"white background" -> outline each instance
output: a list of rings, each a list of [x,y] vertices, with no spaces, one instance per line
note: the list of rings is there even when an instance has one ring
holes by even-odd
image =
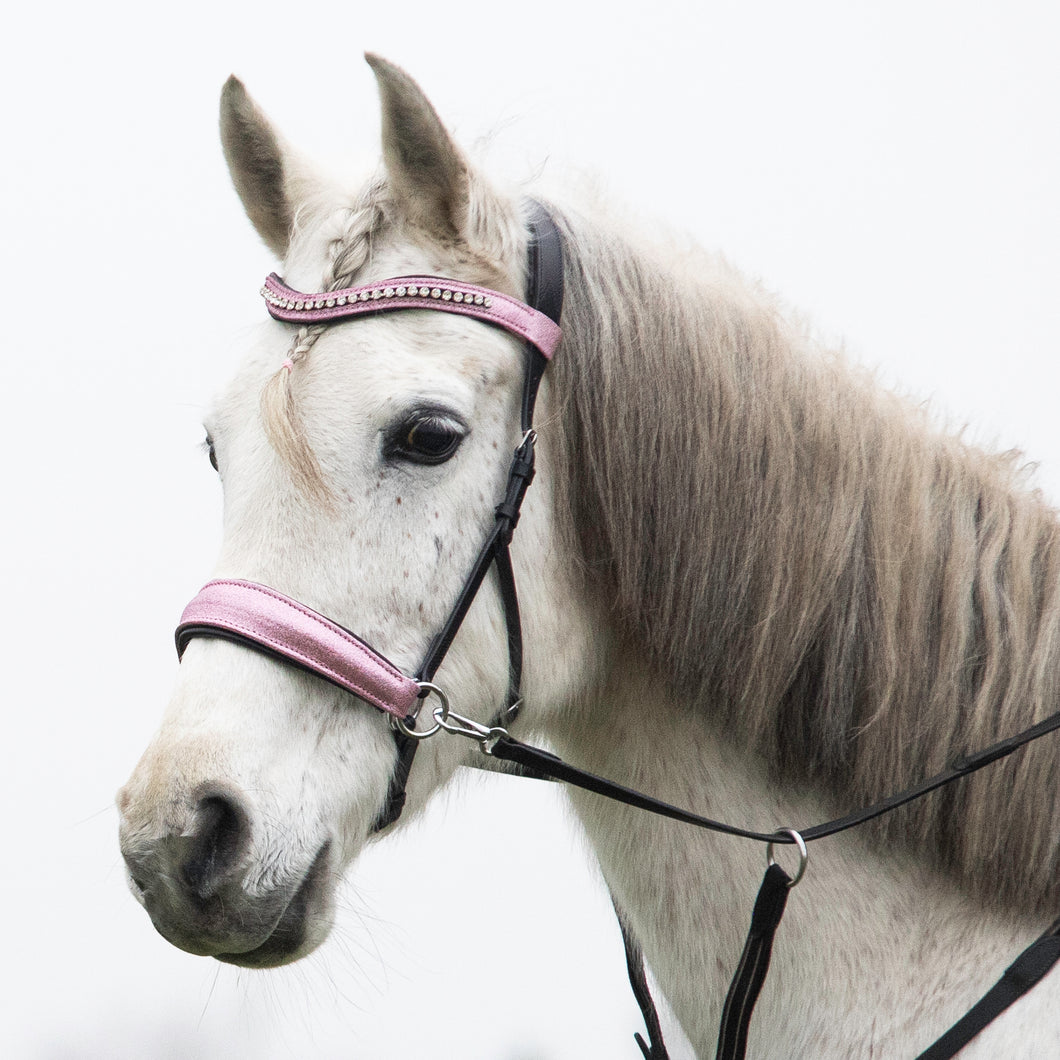
[[[984,442],[1020,446],[1042,463],[1042,487],[1060,497],[1060,433],[1056,421],[1060,318],[1060,63],[1055,2],[677,2],[625,5],[542,0],[521,6],[427,3],[202,4],[19,5],[4,21],[0,377],[3,440],[2,883],[5,985],[0,1003],[0,1051],[11,1057],[342,1057],[519,1060],[639,1056],[630,1035],[640,1024],[624,981],[620,945],[590,862],[551,789],[512,780],[471,778],[404,838],[384,842],[354,868],[336,937],[312,959],[283,972],[249,973],[181,953],[162,941],[124,888],[112,798],[152,733],[176,666],[170,636],[181,607],[209,575],[219,536],[219,490],[201,449],[200,410],[237,362],[243,328],[262,314],[257,287],[274,264],[249,227],[230,187],[216,139],[216,93],[235,70],[291,140],[320,157],[375,158],[379,131],[374,84],[360,53],[374,49],[409,69],[465,144],[489,137],[496,166],[514,178],[571,164],[597,171],[612,195],[693,234],[772,286],[887,380],[927,399]]]

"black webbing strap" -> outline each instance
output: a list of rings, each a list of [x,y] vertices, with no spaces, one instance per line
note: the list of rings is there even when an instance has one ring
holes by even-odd
[[[982,1030],[1006,1009],[1036,985],[1053,967],[1060,958],[1060,919],[1058,919],[1009,966],[999,980],[976,1004],[968,1013],[926,1050],[916,1060],[947,1060],[954,1056]]]
[[[754,906],[750,928],[740,960],[724,1004],[715,1060],[743,1060],[746,1050],[748,1029],[755,1004],[768,972],[774,937],[785,908],[792,878],[775,862],[767,868]]]

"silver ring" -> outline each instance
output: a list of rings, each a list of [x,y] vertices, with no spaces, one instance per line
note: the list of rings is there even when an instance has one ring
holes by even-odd
[[[425,698],[433,693],[439,698],[440,702],[433,712],[435,716],[435,723],[430,729],[420,730],[406,726],[406,718],[400,718],[396,715],[390,715],[390,725],[409,738],[420,740],[426,739],[434,735],[443,727],[442,722],[448,718],[449,710],[449,704],[447,696],[440,687],[430,682],[419,681],[417,685],[421,693],[421,698]],[[414,722],[421,711],[417,710],[415,714],[408,715]]]
[[[787,884],[789,889],[794,888],[801,880],[805,873],[808,861],[808,853],[805,841],[798,831],[788,828],[777,829],[777,834],[785,834],[791,837],[799,852],[800,858],[799,864],[794,876]],[[768,842],[766,850],[767,866],[773,866],[776,862],[773,856],[774,842]]]

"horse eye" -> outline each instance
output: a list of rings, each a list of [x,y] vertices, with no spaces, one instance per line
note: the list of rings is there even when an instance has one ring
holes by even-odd
[[[215,471],[219,471],[219,468],[213,439],[208,434],[204,442],[204,447],[207,451],[209,460],[211,465]]]
[[[388,455],[424,465],[438,465],[448,460],[454,455],[466,434],[466,427],[448,417],[436,414],[422,413],[404,423],[388,447]]]

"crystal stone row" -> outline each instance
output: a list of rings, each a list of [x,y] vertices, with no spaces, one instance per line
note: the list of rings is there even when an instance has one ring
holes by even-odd
[[[345,295],[286,298],[276,294],[268,286],[264,286],[260,293],[272,305],[283,310],[306,311],[344,306],[348,304],[397,298],[421,298],[488,308],[492,307],[492,301],[487,295],[467,293],[449,288],[412,285],[398,285],[367,288]]]

